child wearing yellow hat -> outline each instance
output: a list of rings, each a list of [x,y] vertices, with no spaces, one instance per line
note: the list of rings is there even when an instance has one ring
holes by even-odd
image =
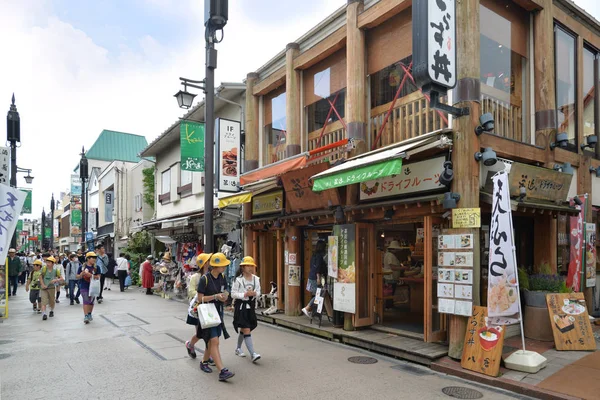
[[[26,291],[30,291],[30,301],[33,306],[33,311],[39,314],[41,313],[41,308],[40,285],[40,277],[41,273],[42,261],[37,258],[33,263],[33,270],[29,276],[26,285]]]
[[[197,318],[191,315],[198,304],[197,296],[197,292],[199,281],[202,276],[202,271],[210,259],[212,255],[211,253],[202,253],[197,256],[196,263],[197,271],[191,276],[188,288],[188,298],[190,301],[186,323],[197,328],[199,322]],[[195,345],[200,338],[196,332],[190,340],[185,343],[186,348],[189,356],[194,359],[196,358]]]
[[[255,275],[256,264],[254,259],[249,256],[244,257],[236,274],[232,289],[232,298],[236,300],[234,306],[234,312],[233,327],[237,333],[239,329],[237,346],[235,352],[236,356],[245,357],[241,347],[243,342],[245,342],[253,363],[257,361],[261,358],[260,354],[255,352],[251,335],[251,331],[255,329],[257,325],[257,320],[255,310],[256,300],[261,294],[260,278]]]

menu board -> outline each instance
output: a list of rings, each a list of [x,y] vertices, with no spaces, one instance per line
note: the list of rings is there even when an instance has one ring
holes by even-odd
[[[583,293],[567,293],[566,294],[556,293],[547,294],[546,297],[556,350],[596,350],[596,344],[588,314]]]
[[[443,234],[438,237],[438,259],[437,280],[438,312],[442,313],[469,316],[471,315],[473,303],[473,275],[474,253],[468,250],[473,249],[473,234]]]
[[[462,368],[481,373],[490,376],[497,377],[499,373],[505,332],[503,327],[487,327],[487,307],[476,306],[472,308],[472,313],[468,321],[461,362]]]

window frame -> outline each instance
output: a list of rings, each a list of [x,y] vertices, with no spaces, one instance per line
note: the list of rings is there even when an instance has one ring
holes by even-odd
[[[558,113],[559,115],[558,97],[558,70],[557,37],[557,33],[559,30],[571,37],[574,41],[574,69],[574,77],[573,81],[574,91],[574,110],[575,114],[574,119],[574,136],[575,144],[568,143],[568,144],[565,150],[577,153],[579,153],[579,144],[578,131],[579,125],[578,120],[579,116],[578,101],[579,103],[578,92],[578,70],[579,66],[578,59],[579,55],[578,42],[578,35],[574,32],[559,22],[554,19],[553,39],[554,61],[554,76],[556,117],[556,121],[557,133],[559,133]]]
[[[193,171],[182,170],[181,165],[180,163],[179,174],[179,180],[177,190],[177,194],[178,194],[182,197],[187,197],[187,196],[192,194]],[[189,182],[184,182],[183,179],[183,173],[189,173]]]
[[[159,202],[162,204],[170,201],[171,183],[172,168],[170,166],[169,168],[161,172],[161,191],[159,197]],[[168,191],[165,191],[164,183],[165,181],[165,174],[168,173],[169,178],[167,188],[168,186]]]
[[[600,105],[597,97],[600,95],[600,50],[588,42],[583,39],[582,54],[582,58],[586,50],[593,54],[593,65],[592,69],[594,85],[594,107],[593,111],[594,131],[593,135],[600,136]],[[583,152],[593,156],[593,157],[600,160],[600,146],[596,145],[594,151],[591,151],[586,148]],[[584,65],[582,65],[582,72],[583,76],[582,79],[585,79],[585,74],[583,69]],[[584,114],[585,108],[585,102],[583,105],[584,109],[580,111]],[[582,114],[583,123],[585,124],[585,116]],[[582,92],[582,96],[584,96],[583,101],[585,100],[585,93]],[[583,135],[584,141],[586,137],[584,131]]]

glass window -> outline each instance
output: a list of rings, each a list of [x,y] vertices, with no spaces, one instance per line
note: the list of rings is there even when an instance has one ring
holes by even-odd
[[[265,97],[264,128],[265,153],[264,158],[265,165],[271,164],[284,158],[286,143],[286,91],[280,92]]]
[[[595,135],[595,87],[594,70],[595,60],[597,56],[596,52],[587,47],[584,47],[583,52],[583,122],[584,137]]]
[[[577,151],[578,146],[576,133],[577,115],[575,100],[576,98],[576,38],[557,25],[555,28],[555,60],[556,82],[556,99],[558,131],[567,133],[569,140],[569,150]]]
[[[187,170],[180,169],[180,184],[179,186],[181,187],[192,183],[192,172]]]
[[[492,113],[495,121],[495,134],[512,139],[524,142],[530,142],[527,125],[528,93],[528,52],[529,18],[526,12],[511,2],[503,0],[492,2],[483,0],[480,9],[480,76],[483,113]]]
[[[322,129],[325,123],[330,124],[344,118],[346,92],[346,88],[327,96],[322,99],[306,107],[307,115],[308,132],[311,132]]]
[[[165,194],[170,193],[171,177],[171,169],[167,169],[169,170],[164,171],[161,176],[161,194]]]
[[[371,77],[371,109],[392,102],[399,88],[402,87],[398,97],[399,99],[416,91],[417,88],[410,76],[406,76],[405,69],[412,73],[412,67],[408,68],[413,60],[411,55],[375,73]]]

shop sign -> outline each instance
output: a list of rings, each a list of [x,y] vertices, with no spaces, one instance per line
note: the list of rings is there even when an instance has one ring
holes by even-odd
[[[472,314],[468,321],[461,362],[461,367],[473,371],[494,377],[498,377],[500,367],[505,333],[503,327],[493,327],[489,325],[489,321],[487,315],[487,310],[485,307],[475,306],[472,310]]]
[[[570,217],[570,259],[567,276],[566,285],[574,291],[578,293],[581,289],[583,254],[584,247],[583,240],[583,212],[579,212],[577,215]],[[579,210],[585,209],[587,198],[585,197],[579,197],[583,204],[580,206],[575,204],[572,199],[569,204]]]
[[[333,306],[334,310],[348,313],[355,314],[356,310],[355,287],[355,283],[348,283],[334,282],[334,302]]]
[[[81,209],[73,209],[72,211],[71,209],[70,220],[70,236],[77,237],[81,236],[82,217],[82,213]]]
[[[438,157],[433,159],[422,161],[404,165],[398,174],[375,180],[365,182],[360,185],[360,200],[368,200],[392,196],[397,196],[437,190],[445,188],[439,181],[440,174],[443,170],[443,164],[446,159],[445,157]]]
[[[312,183],[309,179],[313,176],[328,169],[329,165],[326,163],[319,163],[308,167],[294,170],[284,173],[281,178],[286,194],[286,207],[290,210],[296,212],[307,210],[329,208],[340,204],[339,194],[337,189],[326,190],[317,192],[312,190]]]
[[[239,183],[240,161],[239,155],[241,136],[241,126],[240,122],[218,118],[216,121],[218,135],[217,146],[217,185],[219,191],[228,192],[240,192]]]
[[[24,204],[22,210],[21,215],[24,214],[31,214],[32,206],[32,190],[30,189],[20,189],[27,194],[26,195],[26,196]]]
[[[568,198],[569,189],[573,175],[568,174],[545,168],[519,163],[516,162],[512,164],[509,176],[510,192],[511,196],[519,196],[521,187],[526,188],[526,199],[534,199],[554,201],[563,201]]]
[[[488,293],[488,314],[492,325],[505,325],[514,323],[519,321],[519,293],[518,280],[514,248],[513,228],[511,207],[508,186],[508,174],[504,172],[499,172],[492,179],[494,187],[490,233]]]
[[[180,142],[181,160],[180,165],[181,169],[194,172],[204,172],[204,156],[205,134],[205,127],[204,123],[193,122],[189,121],[182,121],[180,124]]]
[[[315,179],[313,185],[313,191],[320,191],[368,181],[394,175],[400,174],[402,170],[402,158],[396,158],[383,162],[359,167],[349,170],[345,170],[338,173]]]
[[[596,224],[592,223],[586,223],[586,251],[585,255],[586,265],[586,287],[596,287],[596,261],[597,257],[596,248]]]
[[[113,218],[114,198],[114,192],[112,191],[107,191],[103,194],[105,194],[105,223],[109,223],[113,222]]]
[[[452,210],[452,228],[481,228],[481,215],[480,208],[456,208]]]
[[[10,177],[9,171],[10,155],[10,148],[6,147],[0,147],[0,184],[8,184]]]
[[[455,0],[413,0],[412,10],[413,32],[413,43],[414,77],[418,87],[422,87],[424,91],[434,90],[443,93],[455,86],[457,74],[456,57],[456,25]]]
[[[252,215],[254,216],[277,213],[281,213],[283,210],[283,190],[279,190],[266,194],[255,196],[252,199]]]
[[[552,293],[546,295],[550,320],[556,349],[560,351],[566,350],[573,351],[596,350],[596,344],[589,318],[583,293]]]
[[[27,239],[30,241],[38,241],[38,236],[31,236]]]

